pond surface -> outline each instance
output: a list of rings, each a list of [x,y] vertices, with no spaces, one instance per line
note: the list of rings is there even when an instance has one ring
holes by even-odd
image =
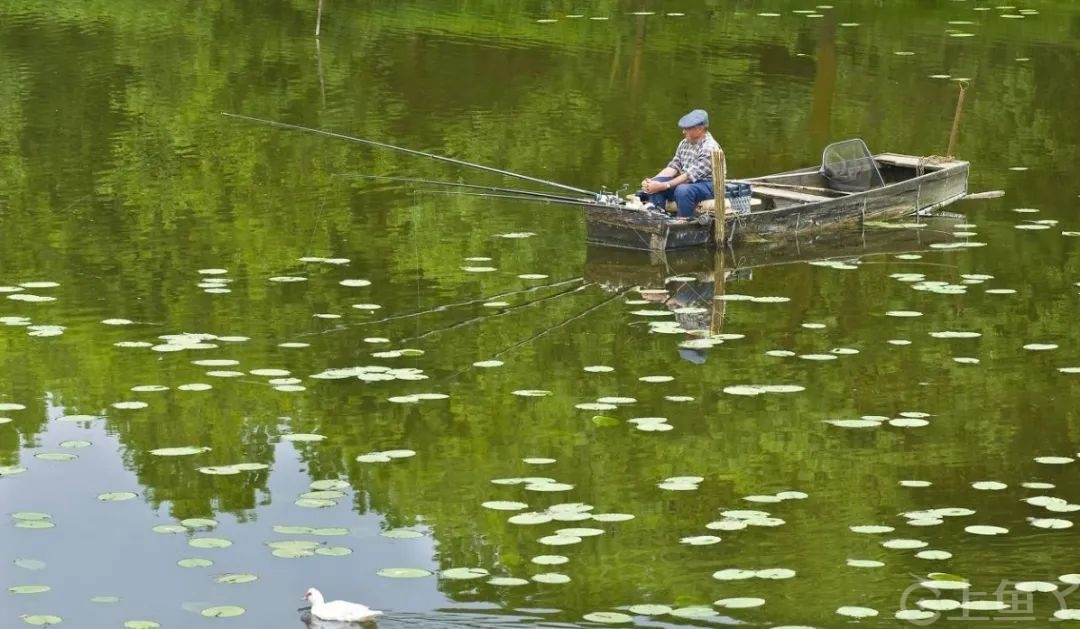
[[[0,625],[297,627],[306,587],[385,610],[379,626],[592,626],[631,619],[639,626],[844,626],[895,626],[946,619],[1077,617],[1076,511],[1080,508],[1080,351],[1073,328],[1080,298],[1080,122],[1080,9],[1071,2],[814,3],[690,1],[325,3],[316,40],[317,3],[235,1],[206,5],[8,1],[0,11],[0,492]],[[580,209],[444,193],[446,188],[361,177],[373,174],[539,189],[524,181],[349,142],[222,117],[228,111],[391,143],[592,190],[635,182],[664,166],[678,140],[677,118],[704,106],[737,178],[817,164],[825,143],[857,135],[874,150],[934,156],[945,153],[961,79],[969,79],[955,154],[971,161],[971,191],[1005,190],[1005,197],[950,206],[961,217],[789,245],[651,257],[586,247]]]

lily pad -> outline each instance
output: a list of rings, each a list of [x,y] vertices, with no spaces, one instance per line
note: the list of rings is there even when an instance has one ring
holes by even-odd
[[[532,576],[531,579],[536,582],[548,584],[563,584],[568,583],[572,580],[570,577],[564,574],[552,572],[547,573],[540,573]]]
[[[674,609],[666,605],[658,604],[637,604],[629,607],[627,610],[637,615],[648,616],[656,616],[668,614]]]
[[[741,609],[759,607],[765,604],[765,599],[756,597],[736,597],[732,598],[727,598],[714,601],[715,606],[731,609]]]
[[[256,575],[248,573],[226,573],[215,578],[215,583],[226,584],[240,584],[252,582],[258,579]]]
[[[47,592],[51,590],[51,587],[46,585],[19,585],[17,586],[9,587],[7,591],[17,594],[35,594]]]
[[[192,538],[188,543],[190,547],[205,549],[216,549],[225,548],[231,546],[232,542],[229,540],[221,538],[207,537],[200,538]]]
[[[569,562],[569,558],[561,555],[539,555],[531,559],[532,563],[543,565],[561,565]]]
[[[318,548],[314,551],[316,555],[334,557],[340,557],[350,555],[353,551],[351,548],[342,546],[324,546]]]
[[[296,442],[317,442],[326,439],[324,435],[309,433],[292,433],[281,435],[282,441]]]
[[[685,537],[680,540],[680,543],[694,546],[713,545],[722,541],[720,537],[709,535],[697,536]]]
[[[629,615],[617,612],[591,612],[583,616],[584,619],[591,622],[606,624],[618,624],[633,622],[633,617]]]
[[[512,501],[487,501],[480,505],[486,508],[495,510],[518,511],[528,508],[529,505],[525,503]]]
[[[1009,532],[1007,528],[997,526],[983,525],[968,525],[964,530],[969,533],[979,535],[984,535],[993,536],[1005,534]]]
[[[62,622],[62,618],[58,616],[46,614],[35,614],[31,615],[24,615],[20,618],[27,624],[35,626],[46,626],[57,625]]]
[[[238,606],[227,606],[215,606],[206,608],[201,611],[201,615],[208,617],[216,617],[223,618],[240,616],[245,613],[245,609]]]
[[[471,580],[489,576],[489,572],[485,569],[481,568],[450,568],[439,573],[441,578],[453,580]]]
[[[208,567],[214,564],[211,560],[202,558],[184,558],[177,562],[178,565],[185,568],[195,568]]]
[[[673,609],[669,614],[680,618],[691,619],[700,619],[718,616],[719,612],[712,608],[707,606],[697,605]]]
[[[212,450],[208,447],[183,446],[181,447],[167,447],[150,450],[150,454],[157,456],[173,457],[195,455]]]
[[[876,616],[880,613],[872,608],[856,606],[843,606],[836,609],[836,613],[840,615],[855,618],[867,618]]]
[[[101,501],[124,501],[133,499],[137,497],[137,493],[124,491],[122,492],[110,492],[102,493],[97,496],[97,499]]]

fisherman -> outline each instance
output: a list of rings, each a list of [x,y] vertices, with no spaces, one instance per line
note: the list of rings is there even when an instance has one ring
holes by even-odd
[[[664,211],[668,201],[674,200],[677,207],[677,217],[686,221],[693,217],[695,208],[701,201],[714,198],[711,156],[720,146],[708,130],[709,123],[707,111],[697,108],[681,118],[678,123],[684,138],[678,145],[673,158],[656,176],[642,180],[638,197]]]

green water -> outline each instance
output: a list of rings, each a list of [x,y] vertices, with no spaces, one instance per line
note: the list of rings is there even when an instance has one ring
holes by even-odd
[[[881,612],[860,626],[905,626],[893,613],[933,594],[915,579],[939,570],[970,580],[969,600],[1007,601],[1004,611],[955,610],[941,617],[1021,619],[1037,626],[1074,599],[1075,529],[1037,527],[1072,525],[1080,462],[1055,464],[1036,457],[1080,457],[1079,350],[1072,331],[1080,283],[1078,199],[1080,12],[1071,2],[835,2],[815,13],[812,2],[326,2],[316,41],[316,4],[237,1],[207,5],[12,1],[0,6],[0,418],[0,626],[22,626],[22,615],[53,614],[71,627],[109,627],[144,618],[168,627],[295,627],[306,587],[387,611],[379,626],[594,626],[582,616],[647,603],[687,607],[735,597],[761,597],[766,603],[701,619],[635,616],[639,626],[847,626],[839,606],[863,606]],[[223,117],[229,111],[369,138],[594,190],[636,182],[664,166],[679,138],[674,121],[691,108],[706,107],[735,177],[813,166],[828,142],[858,135],[875,151],[943,155],[958,94],[957,78],[970,78],[955,154],[971,162],[971,191],[1005,189],[1005,198],[953,205],[963,220],[763,257],[753,249],[734,251],[719,270],[713,256],[627,256],[585,247],[582,212],[569,207],[435,194],[430,187],[358,178],[376,173],[518,187],[528,183],[406,155]],[[521,501],[529,512],[574,502],[634,519],[516,524],[482,502]],[[762,509],[784,523],[729,531],[706,528],[728,509]],[[292,559],[274,556],[268,543],[296,538],[351,550]],[[295,504],[314,480],[346,480],[344,494],[322,509]],[[530,580],[518,587],[445,577],[453,567]],[[947,506],[975,512],[912,525],[900,513]],[[605,530],[565,547],[537,541],[563,527]],[[842,427],[825,419],[925,419],[925,426]],[[793,578],[716,579],[718,570],[792,569]],[[550,493],[492,480],[542,476],[573,487]],[[1053,581],[1060,590],[1010,598],[1018,581]],[[417,454],[383,463],[357,462],[360,455],[402,448]],[[157,532],[186,518],[213,518],[214,529]],[[657,486],[673,476],[701,476],[698,488],[679,492]],[[416,580],[380,577],[385,568],[420,568],[436,573]],[[632,288],[669,288],[675,314]],[[839,253],[859,256],[849,269],[806,263]],[[627,419],[664,416],[672,430],[642,431]],[[228,620],[199,614],[217,605],[239,605],[246,613]],[[191,456],[155,457],[154,448],[210,448]],[[804,491],[806,498],[763,503],[745,497]],[[302,535],[281,526],[334,527],[339,535]],[[257,463],[235,474],[205,474],[202,467]],[[920,539],[925,549],[882,548],[889,539]],[[971,524],[1005,527],[997,537],[965,532]],[[230,540],[226,548],[191,547],[202,536]],[[713,533],[720,543],[694,547],[679,540]],[[848,529],[872,523],[896,528],[878,536]],[[257,575],[252,583],[217,583],[232,572]],[[570,577],[561,585],[531,581],[549,571]],[[738,385],[789,385],[755,396]],[[949,559],[919,559],[918,550],[948,550]],[[533,556],[567,556],[565,565],[539,565]],[[421,534],[408,540],[380,535],[402,527]],[[176,349],[165,334],[210,347]],[[605,411],[587,406],[605,397],[624,398]],[[1020,500],[1051,495],[1053,511]],[[711,349],[693,343],[708,333],[723,335]],[[209,558],[208,567],[181,568],[184,558]],[[7,591],[26,584],[50,587],[40,594]],[[339,380],[313,376],[362,366]],[[130,500],[100,500],[107,492],[134,492]],[[283,435],[311,433],[321,441],[289,441]],[[851,567],[850,559],[883,561],[880,567]],[[977,481],[999,481],[1005,489],[978,490]],[[766,304],[737,296],[786,297]]]

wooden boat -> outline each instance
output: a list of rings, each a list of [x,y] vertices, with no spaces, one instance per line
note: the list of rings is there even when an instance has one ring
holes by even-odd
[[[584,274],[584,280],[613,290],[640,287],[648,288],[662,286],[673,276],[692,276],[702,280],[711,280],[718,266],[734,278],[751,275],[755,269],[822,260],[843,261],[863,260],[877,256],[929,252],[946,243],[963,243],[953,234],[956,225],[966,220],[962,214],[929,217],[909,226],[885,227],[848,227],[812,234],[804,233],[786,240],[732,243],[718,251],[701,247],[661,251],[628,250],[597,245],[587,246]]]
[[[822,165],[739,181],[751,184],[751,207],[749,212],[739,214],[725,213],[725,239],[729,242],[788,239],[797,236],[805,237],[842,226],[877,221],[888,221],[915,214],[923,215],[953,203],[967,195],[969,163],[962,160],[888,153],[872,155],[866,149],[864,157],[856,156],[845,161],[829,158],[830,150],[839,145],[865,146],[861,140],[849,140],[826,147]],[[713,214],[710,210],[689,221],[680,221],[663,212],[634,208],[629,202],[618,206],[590,206],[585,208],[587,241],[592,244],[620,248],[660,251],[715,245]],[[853,168],[870,177],[866,186],[851,186],[846,182],[844,169]]]

